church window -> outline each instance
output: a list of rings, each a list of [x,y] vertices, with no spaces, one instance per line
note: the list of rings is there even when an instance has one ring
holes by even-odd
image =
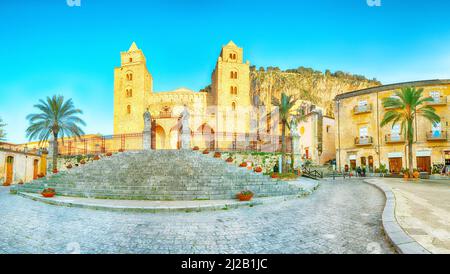
[[[129,60],[130,63],[133,62],[133,58],[130,57]]]
[[[238,90],[236,86],[231,86],[230,89],[230,93],[233,95],[237,95],[237,92]]]
[[[126,96],[128,97],[132,97],[132,89],[126,89]]]
[[[237,72],[235,71],[231,71],[230,74],[230,78],[233,79],[237,79]]]
[[[127,114],[131,114],[131,107],[129,104],[127,107]]]

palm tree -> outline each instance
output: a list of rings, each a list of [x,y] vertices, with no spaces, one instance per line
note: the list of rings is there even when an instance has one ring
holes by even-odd
[[[401,124],[401,134],[404,134],[407,141],[408,153],[409,174],[412,178],[413,169],[412,152],[412,148],[414,136],[414,121],[417,115],[425,118],[434,124],[440,122],[440,118],[436,113],[434,108],[425,103],[430,102],[434,100],[430,97],[422,97],[423,89],[418,89],[411,87],[406,87],[400,91],[396,91],[392,97],[383,98],[383,106],[386,108],[391,108],[385,114],[380,124],[381,127],[391,123],[393,128],[397,124]]]
[[[4,141],[6,136],[6,133],[3,128],[7,125],[5,124],[4,124],[2,119],[0,117],[0,141]]]
[[[282,123],[282,168],[286,166],[286,161],[285,157],[286,153],[286,127],[290,127],[288,122],[290,117],[291,108],[292,109],[296,103],[298,99],[291,95],[287,95],[283,92],[281,95],[281,100],[277,100],[279,99],[275,97],[272,97],[272,104],[277,107],[278,107],[279,116]],[[283,172],[282,169],[281,172]]]
[[[27,136],[29,140],[38,139],[40,144],[49,140],[49,137],[53,137],[53,170],[57,170],[58,143],[57,141],[60,137],[64,142],[64,137],[74,136],[78,138],[85,133],[83,131],[78,125],[85,125],[85,122],[76,115],[83,114],[81,110],[75,108],[71,99],[64,101],[64,97],[55,95],[52,97],[47,97],[45,101],[41,99],[38,104],[33,106],[40,110],[41,113],[31,114],[26,117],[30,124],[26,131]]]

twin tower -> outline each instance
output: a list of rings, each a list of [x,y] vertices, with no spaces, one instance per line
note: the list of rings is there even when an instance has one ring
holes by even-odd
[[[197,92],[184,88],[163,92],[153,92],[153,78],[147,67],[146,59],[141,49],[133,42],[128,51],[121,53],[121,66],[114,69],[114,134],[121,134],[142,133],[144,124],[143,115],[148,108],[155,123],[160,129],[160,138],[164,139],[159,146],[170,148],[171,131],[176,127],[177,118],[186,106],[195,117],[202,117],[191,123],[191,132],[201,131],[206,126],[213,132],[239,131],[241,133],[249,132],[249,118],[238,117],[229,113],[237,112],[241,109],[247,109],[251,106],[250,93],[250,73],[249,62],[243,62],[243,50],[230,41],[227,45],[223,46],[211,77],[211,89],[207,91]]]

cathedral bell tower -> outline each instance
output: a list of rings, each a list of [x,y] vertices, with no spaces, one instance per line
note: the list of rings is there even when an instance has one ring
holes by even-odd
[[[146,59],[143,53],[134,42],[127,52],[121,52],[121,66],[114,69],[114,134],[141,133],[144,128],[144,122],[143,118],[152,90],[153,79],[146,66]]]

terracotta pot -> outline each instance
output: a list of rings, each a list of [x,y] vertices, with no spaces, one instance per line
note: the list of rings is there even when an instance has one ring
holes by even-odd
[[[111,157],[113,155],[111,154],[113,153],[110,152],[106,153],[107,158],[108,157]]]
[[[209,151],[208,150],[204,150],[203,153],[204,154],[209,154]]]
[[[262,168],[261,167],[257,167],[253,170],[257,173],[261,173],[262,172]]]
[[[93,160],[95,161],[100,160],[100,158],[97,154],[96,156],[94,156]]]
[[[81,161],[80,162],[81,165],[83,165],[87,163],[83,160]]]
[[[230,157],[226,159],[226,162],[229,163],[233,163],[233,159]]]
[[[55,195],[55,193],[49,192],[42,192],[42,196],[48,198],[54,197]]]
[[[237,196],[240,202],[241,201],[250,201],[252,199],[253,195],[254,194],[249,194],[245,195],[241,194],[238,194]]]
[[[217,152],[215,153],[214,154],[214,158],[221,158],[221,153]]]
[[[198,145],[197,147],[196,145],[193,149],[194,151],[198,151],[199,149]]]
[[[420,176],[420,172],[416,171],[413,173],[413,177],[416,179],[418,179]]]
[[[66,168],[68,169],[70,169],[74,166],[70,165],[67,165]]]
[[[271,178],[278,178],[278,173],[273,173],[271,176]]]
[[[242,163],[238,166],[243,168],[247,167],[247,164],[246,163]]]
[[[53,169],[52,172],[53,174],[57,174],[58,172],[58,170],[57,169]]]

